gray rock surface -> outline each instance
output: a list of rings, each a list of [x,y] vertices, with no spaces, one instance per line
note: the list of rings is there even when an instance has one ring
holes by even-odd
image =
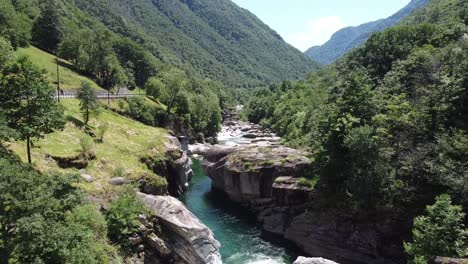
[[[188,156],[186,151],[183,151],[183,147],[177,138],[172,136],[168,136],[165,143],[166,151],[166,155],[170,160],[168,164],[169,169],[167,177],[171,177],[168,180],[171,185],[169,189],[174,190],[170,193],[177,196],[185,192],[193,175],[192,166],[192,160]]]
[[[93,181],[93,177],[91,175],[85,174],[81,174],[81,178],[88,183],[91,183]]]
[[[284,175],[303,176],[311,165],[311,161],[306,157],[306,153],[301,151],[282,146],[269,146],[267,147],[250,146],[241,148],[218,161],[210,164],[203,163],[207,173],[213,181],[213,188],[214,188],[227,194],[231,200],[238,202],[245,202],[254,199],[272,197],[273,184],[276,178]]]
[[[109,183],[112,185],[117,185],[115,186],[124,185],[130,183],[130,181],[122,177],[117,177],[109,179]]]
[[[298,257],[298,259],[292,264],[338,264],[338,263],[333,261],[322,258],[312,258]]]
[[[222,263],[221,256],[219,252],[220,244],[215,238],[211,230],[207,227],[194,215],[177,199],[169,196],[154,196],[138,193],[138,197],[142,199],[145,205],[152,210],[165,230],[170,230],[173,234],[173,239],[169,243],[173,252],[190,264],[218,264]]]

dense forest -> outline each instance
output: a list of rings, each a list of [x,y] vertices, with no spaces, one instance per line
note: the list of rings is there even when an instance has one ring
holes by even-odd
[[[304,82],[287,82],[259,91],[246,107],[245,114],[249,120],[261,123],[277,132],[289,145],[309,150],[315,162],[313,177],[319,177],[320,189],[360,210],[376,210],[386,208],[419,214],[425,205],[432,204],[436,195],[448,193],[455,203],[463,206],[463,211],[468,211],[468,4],[464,0],[434,0],[398,25],[383,32],[372,35],[366,43],[332,65],[310,75]],[[466,230],[451,238],[455,240],[450,246],[426,245],[426,250],[454,256],[466,256]],[[429,241],[444,240],[432,232],[433,238]],[[415,262],[424,263],[428,259],[416,257]]]
[[[70,52],[74,52],[77,60],[77,49],[84,50],[89,43],[106,43],[111,35],[116,39],[111,46],[102,44],[101,47],[113,47],[122,66],[135,74],[136,85],[141,85],[148,71],[161,70],[162,65],[172,65],[180,68],[201,79],[208,78],[221,82],[230,87],[254,87],[287,79],[301,79],[316,65],[300,52],[284,42],[280,36],[247,11],[228,1],[151,1],[147,0],[129,1],[89,1],[49,0],[15,1],[2,0],[2,31],[9,36],[13,46],[26,45],[32,36],[33,43],[46,50],[54,51],[62,40],[69,45],[74,42],[74,47],[66,46],[61,49],[67,52],[64,56],[70,60]],[[80,54],[81,59],[92,58],[92,54]],[[87,66],[80,63],[79,68]],[[47,27],[41,29],[41,23]],[[10,29],[15,25],[15,31]]]

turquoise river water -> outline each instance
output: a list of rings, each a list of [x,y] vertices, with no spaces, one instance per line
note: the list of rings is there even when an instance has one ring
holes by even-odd
[[[188,191],[181,197],[181,201],[185,203],[189,210],[214,232],[216,239],[222,244],[221,249],[221,255],[225,264],[291,264],[296,256],[284,248],[267,241],[261,237],[261,231],[242,209],[237,209],[226,201],[221,197],[211,191],[211,179],[203,174],[196,161],[194,167],[195,174]]]

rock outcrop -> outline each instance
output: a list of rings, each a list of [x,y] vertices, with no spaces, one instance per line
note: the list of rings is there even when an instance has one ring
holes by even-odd
[[[307,171],[310,167],[311,163],[304,152],[282,146],[273,146],[267,147],[249,146],[241,148],[234,152],[228,154],[223,158],[217,162],[203,163],[207,173],[213,181],[213,188],[228,195],[231,200],[242,203],[251,201],[255,199],[268,198],[272,197],[274,180],[279,177],[284,175],[305,176]]]
[[[177,138],[173,136],[168,136],[165,144],[165,152],[164,157],[160,157],[160,155],[150,155],[142,157],[141,160],[144,163],[156,174],[166,178],[168,185],[168,190],[171,195],[177,197],[184,193],[187,189],[190,181],[193,175],[192,166],[192,161]]]
[[[171,234],[169,241],[166,241],[168,248],[157,239],[154,242],[155,246],[165,252],[171,251],[176,254],[187,263],[192,264],[218,264],[222,263],[219,251],[220,243],[215,239],[211,230],[207,227],[195,216],[178,200],[169,196],[155,196],[138,193],[138,197],[142,199],[144,203],[157,217],[164,230],[168,230]]]

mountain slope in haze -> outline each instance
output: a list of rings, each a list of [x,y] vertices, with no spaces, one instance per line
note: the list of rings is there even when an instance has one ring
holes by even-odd
[[[395,14],[388,18],[366,23],[355,27],[348,27],[340,30],[335,33],[328,42],[321,46],[316,46],[309,49],[305,52],[305,55],[322,64],[326,65],[331,63],[343,56],[346,53],[364,43],[372,33],[384,30],[395,25],[414,11],[422,7],[427,4],[428,0],[412,0],[409,4]]]
[[[279,35],[248,11],[239,7],[229,0],[116,0],[112,1],[84,0],[75,0],[74,4],[83,11],[91,16],[96,18],[114,31],[142,43],[157,57],[163,61],[195,72],[202,76],[221,81],[228,86],[243,87],[253,87],[288,79],[295,79],[304,77],[309,71],[315,68],[316,64],[306,57],[299,51],[285,42]]]

